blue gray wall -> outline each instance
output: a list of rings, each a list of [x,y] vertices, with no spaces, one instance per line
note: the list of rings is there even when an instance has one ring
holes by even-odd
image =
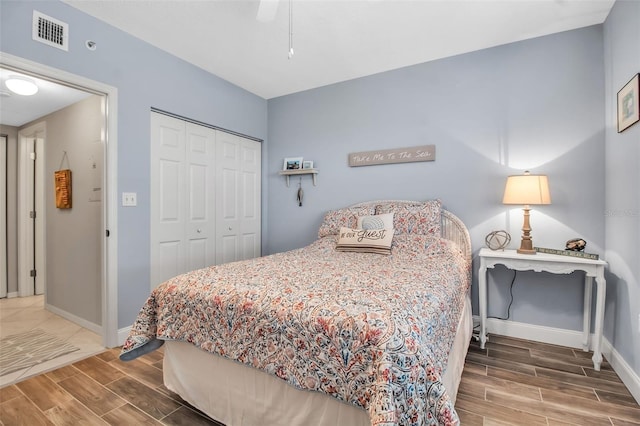
[[[266,140],[267,132],[267,101],[233,85],[58,1],[1,1],[0,49],[4,52],[113,86],[118,89],[118,192],[138,192],[138,204],[136,208],[118,208],[118,230],[112,230],[118,234],[118,328],[130,326],[149,293],[149,240],[150,108],[154,107],[207,123]],[[34,9],[69,24],[70,46],[66,52],[32,41],[31,34],[32,13]],[[84,47],[85,40],[94,40],[99,48],[92,52]]]
[[[605,321],[605,334],[636,374],[640,376],[640,252],[639,244],[640,238],[640,122],[621,133],[617,133],[616,122],[616,94],[640,69],[640,1],[617,1],[604,25],[606,108],[606,154],[605,158],[606,180],[605,218],[606,230],[606,259],[609,263],[607,306]]]
[[[149,289],[149,108],[154,107],[268,140],[264,150],[263,182],[265,254],[298,247],[313,241],[325,210],[365,200],[441,198],[447,207],[462,218],[471,230],[475,254],[483,245],[484,236],[492,230],[507,229],[513,236],[512,248],[518,245],[523,212],[500,203],[506,176],[527,169],[550,176],[553,205],[536,207],[532,213],[534,245],[561,248],[566,240],[579,235],[588,241],[588,251],[603,254],[610,263],[605,334],[636,372],[640,372],[640,340],[637,327],[640,294],[638,197],[640,123],[620,135],[615,132],[615,93],[640,68],[638,54],[640,2],[618,1],[604,26],[596,26],[479,51],[265,101],[57,1],[29,2],[1,1],[0,50],[117,87],[119,91],[118,192],[138,192],[138,209],[119,209],[118,327],[130,325]],[[562,277],[523,273],[518,276],[512,320],[577,330],[581,328],[582,290],[579,276]],[[435,143],[438,155],[435,162],[349,168],[346,161],[350,152],[413,146]],[[71,24],[71,50],[68,54],[31,41],[31,14],[34,9]],[[320,170],[316,188],[308,177],[301,178],[306,200],[301,208],[295,202],[296,178],[289,189],[279,174],[284,156],[304,156]],[[491,314],[501,316],[507,311],[509,272],[497,269],[490,280]],[[88,39],[96,40],[99,50],[89,52],[82,44]]]
[[[589,251],[604,254],[605,231],[604,208],[605,167],[604,162],[604,78],[602,26],[594,26],[435,61],[269,100],[269,253],[301,246],[314,240],[325,210],[373,199],[417,199],[438,198],[470,227],[474,253],[484,246],[484,236],[492,230],[505,229],[512,234],[511,248],[519,246],[523,215],[521,209],[500,204],[507,175],[530,171],[549,175],[553,205],[534,207],[531,219],[535,246],[563,248],[567,239],[579,236],[587,239]],[[576,330],[582,329],[583,278],[578,274],[559,277],[546,274],[518,273],[511,319],[522,322]],[[436,161],[349,168],[346,156],[352,152],[424,145],[436,144]],[[294,202],[298,179],[287,189],[283,177],[277,175],[283,157],[300,156],[313,161],[320,171],[316,188],[308,178],[301,179],[306,199],[302,208]],[[497,267],[489,279],[490,315],[505,316],[509,299],[511,273]]]

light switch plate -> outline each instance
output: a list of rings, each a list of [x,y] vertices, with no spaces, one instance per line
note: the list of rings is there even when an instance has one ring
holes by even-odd
[[[133,192],[123,192],[122,195],[122,206],[129,206],[129,207],[133,206],[137,206],[137,193]]]

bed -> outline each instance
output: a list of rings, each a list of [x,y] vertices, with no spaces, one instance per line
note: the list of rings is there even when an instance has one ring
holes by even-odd
[[[454,404],[472,331],[470,298],[471,248],[468,230],[457,217],[443,208],[440,200],[414,201],[383,200],[367,202],[327,212],[320,227],[317,240],[302,248],[249,260],[214,266],[180,275],[156,287],[143,306],[119,355],[125,362],[164,345],[163,375],[166,387],[217,421],[230,425],[396,425],[459,424]],[[388,253],[344,239],[353,232],[362,235],[385,234],[377,229],[391,230],[392,237]]]

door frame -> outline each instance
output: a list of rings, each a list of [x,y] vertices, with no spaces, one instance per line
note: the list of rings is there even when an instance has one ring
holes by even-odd
[[[7,174],[8,164],[7,160],[8,140],[8,136],[4,134],[0,134],[0,139],[4,140],[0,145],[0,163],[4,172],[0,174],[0,298],[7,297],[8,289],[8,276],[7,247],[8,243],[7,226]]]
[[[44,189],[45,183],[44,170],[46,127],[46,122],[40,122],[19,131],[18,136],[18,261],[18,293],[19,297],[31,296],[35,294],[43,294],[45,290],[46,264],[46,250],[45,239],[46,231],[44,218],[46,211],[44,199]],[[33,178],[33,167],[31,167],[31,154],[35,152],[35,182]],[[34,224],[29,214],[32,209],[36,211],[35,226],[36,231],[34,235]],[[35,279],[31,279],[29,272],[33,267],[37,272]],[[32,149],[28,142],[33,139],[37,139],[36,148]],[[35,206],[31,204],[35,201]]]
[[[105,347],[113,347],[118,346],[118,322],[117,287],[118,264],[117,211],[118,206],[117,187],[117,104],[118,91],[115,87],[58,69],[6,53],[0,51],[0,63],[4,67],[11,68],[17,71],[100,95],[104,95],[104,116],[105,120],[104,151],[105,166],[103,176],[105,198],[104,198],[101,221],[104,234],[102,241],[102,276],[101,282],[102,304],[102,324],[101,328],[102,342]]]

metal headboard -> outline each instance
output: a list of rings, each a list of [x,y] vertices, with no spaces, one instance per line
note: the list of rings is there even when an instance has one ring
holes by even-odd
[[[471,263],[472,249],[470,235],[466,226],[458,217],[449,211],[443,208],[441,212],[441,236],[456,243],[462,250],[465,256]],[[377,200],[358,203],[349,207],[361,207],[369,205],[374,206],[387,203],[404,204],[418,204],[424,201],[398,200]]]

